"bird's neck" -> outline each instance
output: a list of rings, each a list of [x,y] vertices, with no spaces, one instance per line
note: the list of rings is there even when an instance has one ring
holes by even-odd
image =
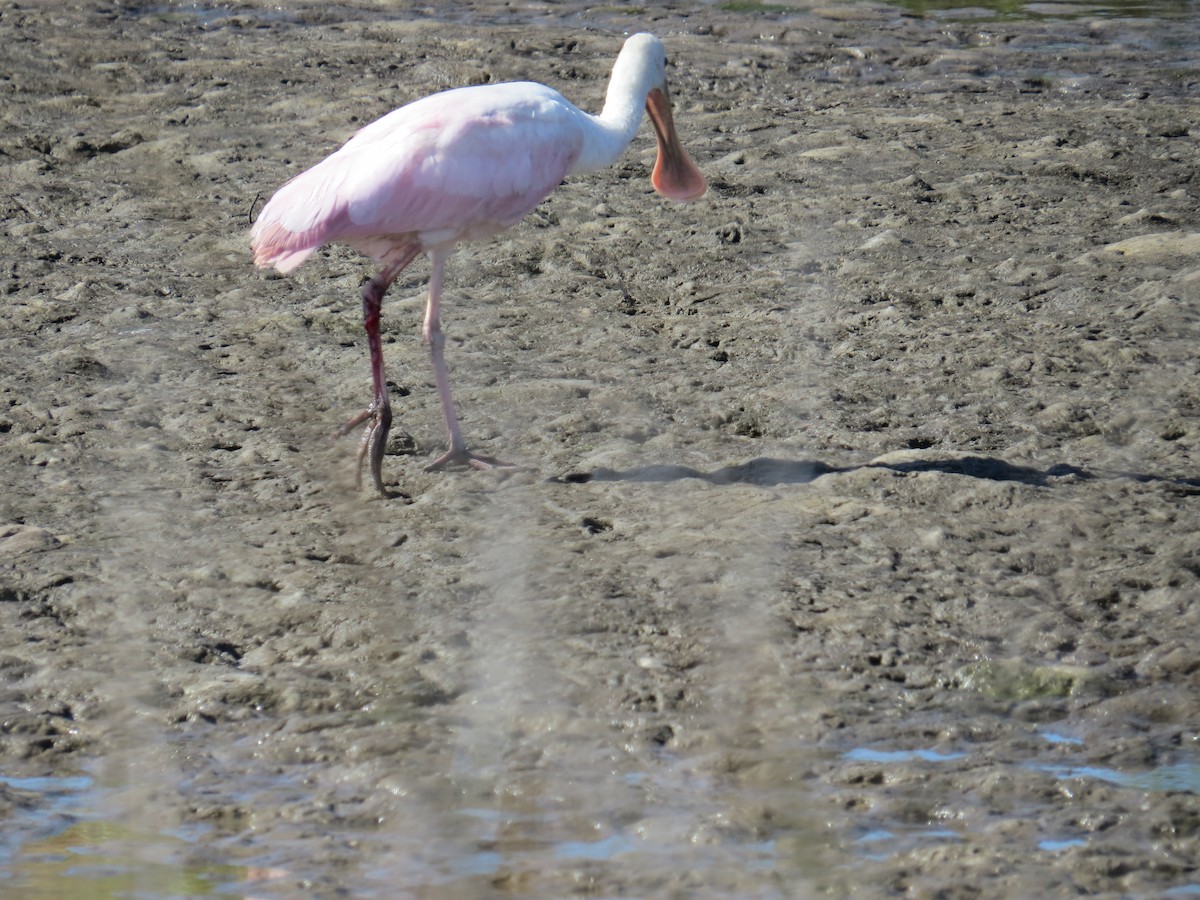
[[[623,53],[618,59],[611,76],[603,109],[599,115],[585,114],[591,134],[573,172],[585,172],[607,167],[613,164],[630,144],[643,119],[647,95],[652,86],[650,73],[643,68],[635,65]]]

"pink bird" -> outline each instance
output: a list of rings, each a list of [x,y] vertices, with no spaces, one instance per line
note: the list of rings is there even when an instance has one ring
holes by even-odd
[[[344,146],[279,189],[263,209],[251,232],[255,264],[289,273],[326,243],[342,242],[379,261],[383,267],[362,289],[364,323],[370,350],[374,393],[370,406],[340,427],[341,435],[368,421],[358,455],[357,483],[361,486],[363,458],[368,457],[375,487],[386,498],[381,465],[392,417],[384,370],[379,328],[383,296],[404,268],[423,252],[429,255],[432,267],[422,336],[428,345],[450,447],[427,467],[428,472],[456,462],[482,468],[508,465],[468,450],[457,419],[443,356],[440,310],[444,265],[457,243],[495,235],[520,221],[569,175],[601,169],[614,163],[633,140],[646,109],[657,134],[658,154],[651,180],[656,192],[681,203],[699,198],[707,188],[702,174],[685,153],[675,131],[665,76],[666,58],[661,42],[649,33],[629,37],[614,64],[603,110],[598,116],[585,113],[548,86],[527,82],[474,86],[438,93],[401,107],[359,130]]]

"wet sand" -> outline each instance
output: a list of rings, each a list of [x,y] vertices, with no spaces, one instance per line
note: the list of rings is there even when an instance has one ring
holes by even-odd
[[[4,7],[0,347],[0,808],[4,878],[16,889],[79,883],[80,846],[149,894],[213,890],[268,896],[1155,896],[1200,885],[1199,464],[1200,205],[1196,199],[1196,21],[928,19],[885,6],[827,6],[785,16],[682,5],[661,12],[465,3],[443,8],[302,3],[214,9],[82,3]],[[711,186],[701,203],[674,207],[650,192],[650,127],[614,169],[571,180],[510,234],[460,251],[447,267],[447,354],[464,429],[474,449],[519,462],[519,472],[422,472],[442,447],[442,424],[419,329],[426,264],[415,264],[393,288],[383,318],[397,432],[383,470],[395,499],[354,492],[354,441],[329,434],[370,398],[358,289],[372,265],[343,247],[325,250],[288,279],[254,271],[246,243],[252,211],[278,186],[388,109],[442,88],[489,81],[536,79],[597,110],[624,31],[653,30],[668,44],[677,125]]]

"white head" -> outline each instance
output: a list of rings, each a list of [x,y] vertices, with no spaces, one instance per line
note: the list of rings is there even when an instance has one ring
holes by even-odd
[[[614,82],[633,75],[637,71],[636,80],[643,83],[646,88],[664,86],[666,82],[666,53],[661,41],[653,34],[643,32],[635,34],[627,38],[614,65],[613,72]],[[626,70],[630,70],[630,75],[626,75]]]
[[[706,185],[703,175],[686,154],[675,130],[666,78],[666,53],[660,40],[650,33],[638,33],[627,39],[614,65],[609,92],[610,101],[616,90],[645,108],[655,129],[658,145],[658,155],[652,175],[652,184],[657,192],[675,201],[684,202],[695,200],[705,193]]]

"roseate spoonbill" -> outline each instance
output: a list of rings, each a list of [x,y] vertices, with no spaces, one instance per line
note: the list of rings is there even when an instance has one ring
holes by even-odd
[[[444,264],[458,242],[488,237],[515,225],[569,175],[611,166],[632,141],[646,110],[656,131],[658,154],[651,180],[656,192],[681,203],[699,198],[707,189],[704,177],[682,148],[674,127],[665,75],[666,57],[660,40],[645,32],[628,38],[614,65],[602,113],[597,116],[582,111],[548,86],[527,82],[473,86],[438,93],[403,106],[361,129],[337,151],[282,186],[263,208],[251,232],[255,264],[289,273],[325,244],[340,241],[379,261],[383,268],[362,287],[363,318],[370,351],[374,392],[370,406],[341,426],[340,435],[367,421],[358,456],[357,483],[361,489],[363,458],[368,458],[375,487],[387,498],[380,470],[392,416],[385,377],[379,329],[382,297],[403,269],[423,252],[432,261],[422,336],[428,345],[450,447],[427,467],[428,472],[456,462],[486,469],[506,463],[468,451],[458,423],[443,355],[440,310]]]

